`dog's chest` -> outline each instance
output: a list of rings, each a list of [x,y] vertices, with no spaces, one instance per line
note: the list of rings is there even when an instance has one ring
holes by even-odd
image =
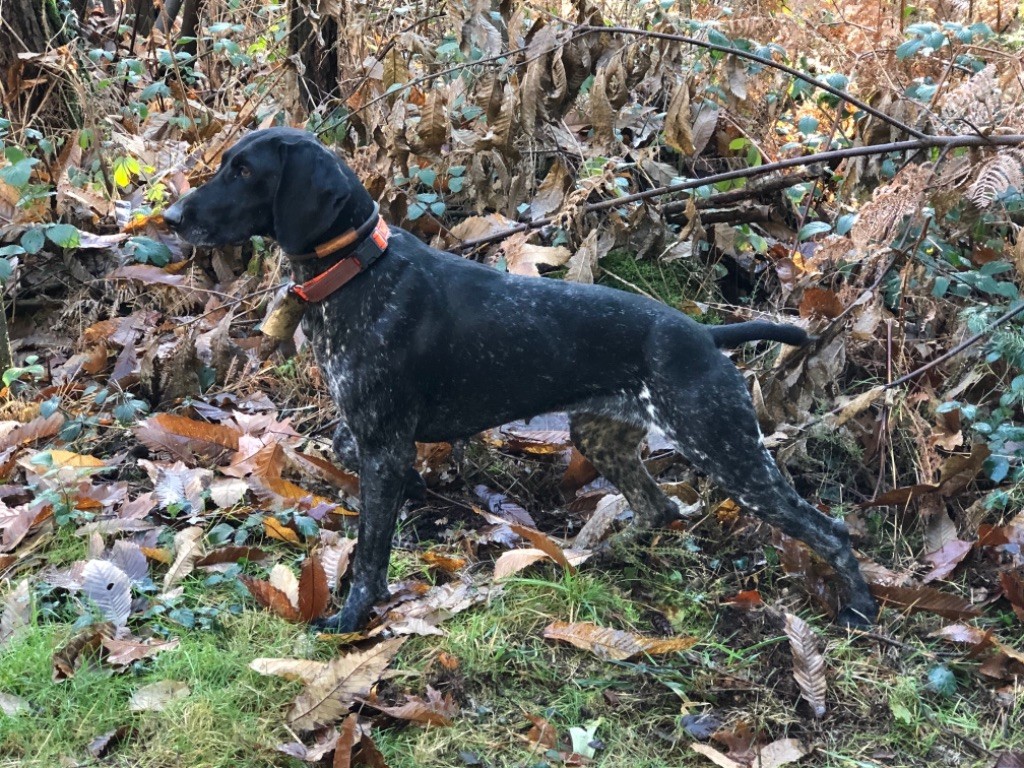
[[[351,329],[337,323],[338,318],[332,317],[329,304],[321,304],[306,314],[303,323],[304,331],[312,343],[315,357],[331,396],[337,406],[344,411],[354,398],[358,389],[356,377],[358,369],[355,361],[358,356],[353,346],[354,334]]]

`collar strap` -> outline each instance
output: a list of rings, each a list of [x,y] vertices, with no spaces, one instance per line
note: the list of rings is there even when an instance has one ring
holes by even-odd
[[[355,244],[350,253],[339,260],[328,269],[304,283],[292,285],[290,291],[308,304],[322,301],[369,267],[387,250],[390,233],[388,226],[379,215],[375,206],[374,216],[358,230],[350,230],[339,237],[325,243],[315,249],[317,256],[323,257]],[[337,246],[338,241],[351,236],[343,245]],[[369,225],[368,235],[358,235]]]

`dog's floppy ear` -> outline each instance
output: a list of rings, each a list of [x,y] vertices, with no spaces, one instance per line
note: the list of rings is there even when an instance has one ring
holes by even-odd
[[[281,174],[273,205],[273,223],[274,237],[285,252],[295,254],[307,252],[317,245],[342,212],[350,196],[350,184],[341,171],[339,165],[327,150],[312,141],[282,143],[281,148]]]

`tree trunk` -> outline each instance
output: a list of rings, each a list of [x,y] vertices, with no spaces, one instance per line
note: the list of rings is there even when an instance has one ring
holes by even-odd
[[[82,116],[73,85],[69,80],[73,73],[62,69],[59,64],[41,62],[31,59],[19,61],[18,54],[23,53],[41,54],[68,42],[55,0],[3,0],[0,4],[0,96],[5,104],[7,114],[16,130],[32,125],[46,134],[61,129],[82,127]],[[24,89],[23,83],[38,80],[39,84]]]
[[[311,111],[328,100],[339,97],[339,74],[337,49],[339,40],[337,19],[322,12],[318,22],[320,35],[316,34],[313,24],[299,0],[290,0],[289,53],[298,58],[304,70],[300,77],[300,91],[304,105]],[[311,0],[309,4],[313,10],[318,10],[318,0]],[[344,1],[340,7],[344,13]]]

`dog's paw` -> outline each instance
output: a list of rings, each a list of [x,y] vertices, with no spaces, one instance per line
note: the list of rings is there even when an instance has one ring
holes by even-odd
[[[337,634],[345,634],[358,632],[366,626],[367,619],[358,615],[353,611],[349,611],[347,607],[329,617],[316,620],[310,624],[315,630]]]

